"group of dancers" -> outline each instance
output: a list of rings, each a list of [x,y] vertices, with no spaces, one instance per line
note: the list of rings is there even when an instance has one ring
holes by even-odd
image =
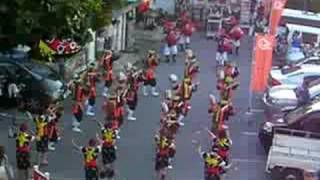
[[[239,70],[234,64],[230,63],[226,63],[219,73],[217,85],[217,89],[220,93],[220,99],[218,99],[212,94],[209,95],[209,106],[208,113],[212,116],[211,123],[211,128],[205,128],[205,131],[207,131],[212,139],[211,149],[204,152],[200,144],[198,144],[198,152],[204,160],[205,172],[205,180],[221,180],[224,173],[229,169],[231,165],[230,158],[230,150],[232,143],[228,126],[227,127],[226,123],[229,119],[229,117],[235,114],[235,111],[232,104],[232,95],[234,90],[236,90],[239,85],[237,78],[239,75]]]
[[[184,76],[181,80],[181,82],[176,74],[169,74],[170,88],[166,90],[161,105],[160,128],[158,132],[155,137],[156,143],[156,147],[155,168],[157,175],[159,179],[165,179],[167,170],[172,168],[172,161],[174,157],[176,152],[175,147],[175,138],[178,131],[180,127],[184,126],[183,120],[188,114],[191,108],[190,101],[193,93],[197,91],[199,83],[197,76],[199,72],[199,65],[197,60],[192,51],[189,48],[186,52],[186,56],[184,72]]]

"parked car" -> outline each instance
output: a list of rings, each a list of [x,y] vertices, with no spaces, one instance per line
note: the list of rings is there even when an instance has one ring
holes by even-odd
[[[276,113],[271,116],[267,116],[265,121],[260,128],[258,136],[261,143],[267,152],[269,149],[272,144],[274,133],[275,128],[283,128],[299,130],[312,132],[316,133],[320,133],[320,120],[319,122],[320,114],[320,99],[316,99],[308,104],[297,108],[294,110],[286,113],[276,114]]]
[[[320,66],[316,65],[306,64],[304,64],[300,66],[293,66],[281,68],[282,69],[277,68],[273,68],[270,72],[269,78],[268,81],[268,89],[274,86],[285,85],[291,85],[295,87],[303,83],[304,78],[307,78],[309,81],[320,78]]]
[[[296,88],[294,85],[282,85],[278,86],[275,86],[270,89],[267,90],[263,97],[263,101],[266,106],[267,109],[272,108],[276,108],[281,110],[282,111],[286,111],[295,109],[298,105],[298,100]],[[320,96],[320,78],[318,79],[317,79],[307,83],[308,85],[308,89],[310,96],[311,100]]]
[[[312,57],[303,58],[294,62],[290,62],[287,64],[281,64],[276,67],[274,67],[275,69],[278,68],[288,68],[292,66],[300,66],[305,64],[316,65],[320,65],[320,56],[310,56]]]
[[[0,58],[0,71],[1,85],[0,106],[17,105],[13,101],[17,100],[14,98],[9,98],[9,94],[8,87],[11,82],[14,82],[17,86],[21,88],[19,100],[20,101],[19,105],[23,104],[23,107],[32,112],[36,112],[45,106],[52,102],[62,99],[66,90],[64,83],[57,72],[56,72],[47,66],[40,64],[32,62],[17,62],[13,60],[5,58]]]

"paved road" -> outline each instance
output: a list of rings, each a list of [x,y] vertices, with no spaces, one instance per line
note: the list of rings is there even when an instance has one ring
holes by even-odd
[[[214,70],[215,44],[211,41],[206,41],[197,34],[193,38],[192,47],[195,51],[201,64],[201,71],[200,76],[201,84],[198,92],[194,94],[192,101],[192,109],[190,115],[185,119],[186,124],[180,131],[177,137],[177,154],[174,163],[174,169],[169,171],[171,180],[198,180],[203,178],[203,164],[196,152],[195,148],[191,141],[195,138],[201,141],[204,146],[210,145],[208,135],[204,132],[196,136],[194,132],[201,130],[209,124],[209,117],[207,113],[208,101],[208,93],[214,91],[216,80]],[[241,80],[241,85],[235,94],[234,104],[239,112],[230,122],[231,135],[234,143],[232,151],[233,167],[226,176],[225,180],[267,180],[264,170],[265,164],[265,156],[262,149],[257,140],[257,128],[262,118],[262,114],[255,114],[251,116],[246,115],[248,104],[248,92],[250,68],[251,44],[248,40],[244,40],[240,57],[236,59],[240,62]],[[119,177],[116,180],[151,180],[155,179],[153,170],[154,144],[153,138],[156,131],[159,126],[160,102],[160,98],[146,97],[140,96],[137,112],[138,121],[134,122],[126,122],[121,132],[121,138],[118,144],[118,152],[119,158],[116,165]],[[70,179],[79,180],[83,179],[84,174],[82,166],[82,155],[72,150],[71,138],[77,139],[79,144],[85,144],[90,137],[94,137],[98,128],[95,122],[89,118],[85,118],[82,128],[86,130],[84,134],[78,134],[71,132],[71,121],[70,104],[66,102],[66,111],[63,124],[63,139],[57,146],[57,151],[49,153],[49,165],[46,169],[52,174],[52,179],[57,180]],[[162,64],[158,70],[159,78],[159,82],[162,92],[168,85],[168,73],[176,73],[182,76],[183,68],[182,55],[176,64]],[[14,160],[14,141],[7,139],[6,123],[1,123],[1,143],[6,145],[8,149],[13,151],[7,153],[13,162]],[[102,98],[97,101],[99,105],[97,118],[102,119],[103,115],[100,109]]]

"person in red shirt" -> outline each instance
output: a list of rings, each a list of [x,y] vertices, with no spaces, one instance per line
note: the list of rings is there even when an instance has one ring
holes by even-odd
[[[31,141],[32,143],[35,139],[36,138],[28,133],[28,127],[25,123],[20,126],[20,130],[18,134],[16,136],[16,155],[18,174],[18,179],[25,180],[27,180],[29,177],[29,169],[31,166],[31,153],[30,155],[31,149]]]
[[[112,51],[108,51],[110,50],[106,51],[104,56],[103,57],[101,63],[102,68],[103,66],[103,78],[105,82],[105,88],[104,86],[103,96],[107,96],[108,91],[112,84],[113,80],[113,64],[114,60]]]
[[[152,50],[153,51],[149,51],[149,54],[147,58],[146,69],[144,70],[143,77],[144,81],[143,88],[143,92],[144,96],[148,96],[148,86],[151,86],[151,92],[154,97],[159,96],[159,92],[157,92],[156,87],[157,83],[156,78],[156,74],[155,70],[159,63],[157,58],[154,53],[156,52]]]
[[[63,112],[63,107],[58,104],[59,105],[53,105],[48,108],[48,115],[49,113],[48,120],[48,126],[49,140],[49,144],[48,146],[49,150],[54,151],[55,149],[55,145],[60,139],[59,129],[58,124],[59,120],[62,116]]]
[[[90,62],[89,67],[87,75],[87,80],[89,87],[96,87],[96,84],[98,80],[98,74],[97,72],[95,63],[91,63]]]
[[[190,47],[191,37],[193,33],[194,29],[193,25],[192,24],[191,20],[189,20],[184,24],[183,29],[183,31],[182,29],[185,44],[185,48],[189,49],[188,48]]]
[[[73,126],[72,130],[75,132],[82,132],[82,130],[80,128],[80,124],[82,120],[83,116],[83,106],[82,102],[80,102],[76,101],[76,103],[75,101],[72,107],[72,112],[74,117],[73,120],[72,126]]]
[[[95,116],[95,112],[94,108],[95,110],[96,95],[97,95],[96,92],[96,88],[95,86],[91,86],[89,90],[88,101],[87,110],[86,115],[89,116]]]
[[[68,84],[69,91],[70,89],[73,96],[73,98],[71,98],[75,101],[84,102],[85,98],[86,91],[83,85],[82,79],[81,79],[79,75],[75,74],[77,75],[74,75],[74,79]]]
[[[134,117],[134,112],[136,108],[138,101],[138,94],[139,86],[141,79],[141,74],[136,68],[132,66],[133,67],[127,67],[128,86],[128,91],[126,95],[126,101],[128,108],[128,120],[132,120],[132,121],[136,120],[136,117]]]
[[[97,143],[95,139],[90,139],[88,145],[84,147],[77,147],[79,151],[80,151],[83,153],[84,157],[84,161],[85,177],[86,180],[98,180],[99,178],[97,161],[99,153],[101,153],[102,149],[101,145],[97,145]]]
[[[168,34],[167,34],[165,39],[166,43],[164,50],[164,54],[166,58],[166,62],[170,62],[170,54],[172,57],[172,61],[175,62],[176,62],[176,56],[178,52],[177,45],[178,38],[176,32],[174,30],[170,30]]]
[[[241,38],[243,37],[244,33],[239,24],[236,25],[231,29],[230,34],[233,40],[233,44],[235,48],[235,52],[237,56],[239,54],[239,50],[241,43]]]

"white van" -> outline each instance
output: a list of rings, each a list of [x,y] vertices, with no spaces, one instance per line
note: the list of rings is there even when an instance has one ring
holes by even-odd
[[[302,33],[302,36],[303,42],[308,43],[316,43],[318,46],[320,42],[320,14],[317,14],[309,12],[305,12],[298,10],[288,9],[284,9],[283,13],[282,14],[282,19],[287,23],[289,30],[289,37],[288,35],[289,41],[295,31]]]

